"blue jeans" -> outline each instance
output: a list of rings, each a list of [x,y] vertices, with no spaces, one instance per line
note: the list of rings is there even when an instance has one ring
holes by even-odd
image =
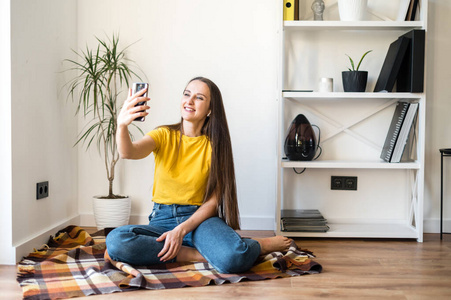
[[[116,228],[107,235],[106,242],[108,252],[111,258],[116,261],[120,261],[135,265],[147,265],[164,263],[157,256],[164,246],[164,242],[157,242],[156,239],[165,232],[171,230],[181,223],[187,220],[199,207],[194,205],[166,205],[154,203],[153,211],[149,217],[149,225],[128,225]],[[250,269],[260,254],[261,248],[257,241],[241,237],[219,217],[212,217],[201,223],[194,231],[187,234],[183,240],[183,245],[196,248],[205,259],[220,273],[240,273]]]

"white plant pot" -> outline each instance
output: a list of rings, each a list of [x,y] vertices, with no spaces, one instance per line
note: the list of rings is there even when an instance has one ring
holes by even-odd
[[[131,200],[129,197],[117,199],[102,199],[97,196],[93,196],[93,205],[94,215],[96,222],[98,230],[110,227],[117,227],[129,224],[129,221],[131,209]]]
[[[341,22],[342,21],[358,21],[365,20],[367,11],[367,0],[338,0],[339,13]]]

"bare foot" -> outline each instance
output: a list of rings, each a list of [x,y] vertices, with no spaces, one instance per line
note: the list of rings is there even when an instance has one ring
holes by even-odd
[[[179,253],[177,254],[176,261],[179,262],[206,262],[205,258],[194,248],[182,246],[180,249]]]
[[[108,262],[112,263],[116,261],[112,260],[108,253],[107,249],[106,249],[104,254],[104,258],[105,262]]]
[[[260,255],[264,255],[269,254],[269,253],[278,251],[279,252],[284,252],[288,251],[290,244],[291,246],[292,239],[282,236],[273,236],[275,237],[261,238],[255,238],[253,239],[260,243],[261,249]]]

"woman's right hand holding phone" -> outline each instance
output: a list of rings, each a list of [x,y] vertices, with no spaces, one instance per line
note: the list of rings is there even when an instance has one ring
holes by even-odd
[[[129,89],[129,94],[127,99],[125,100],[117,119],[118,127],[127,126],[131,124],[136,118],[143,117],[147,116],[148,114],[147,110],[151,108],[147,104],[147,102],[151,98],[142,96],[147,92],[147,89],[143,89],[132,95],[132,89]],[[138,102],[144,102],[145,104],[137,106]]]

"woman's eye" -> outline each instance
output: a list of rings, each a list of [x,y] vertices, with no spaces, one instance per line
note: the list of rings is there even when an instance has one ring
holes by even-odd
[[[189,97],[190,95],[188,93],[184,93],[184,96]]]
[[[201,96],[197,97],[197,99],[202,100],[204,100],[203,97],[199,97]]]

